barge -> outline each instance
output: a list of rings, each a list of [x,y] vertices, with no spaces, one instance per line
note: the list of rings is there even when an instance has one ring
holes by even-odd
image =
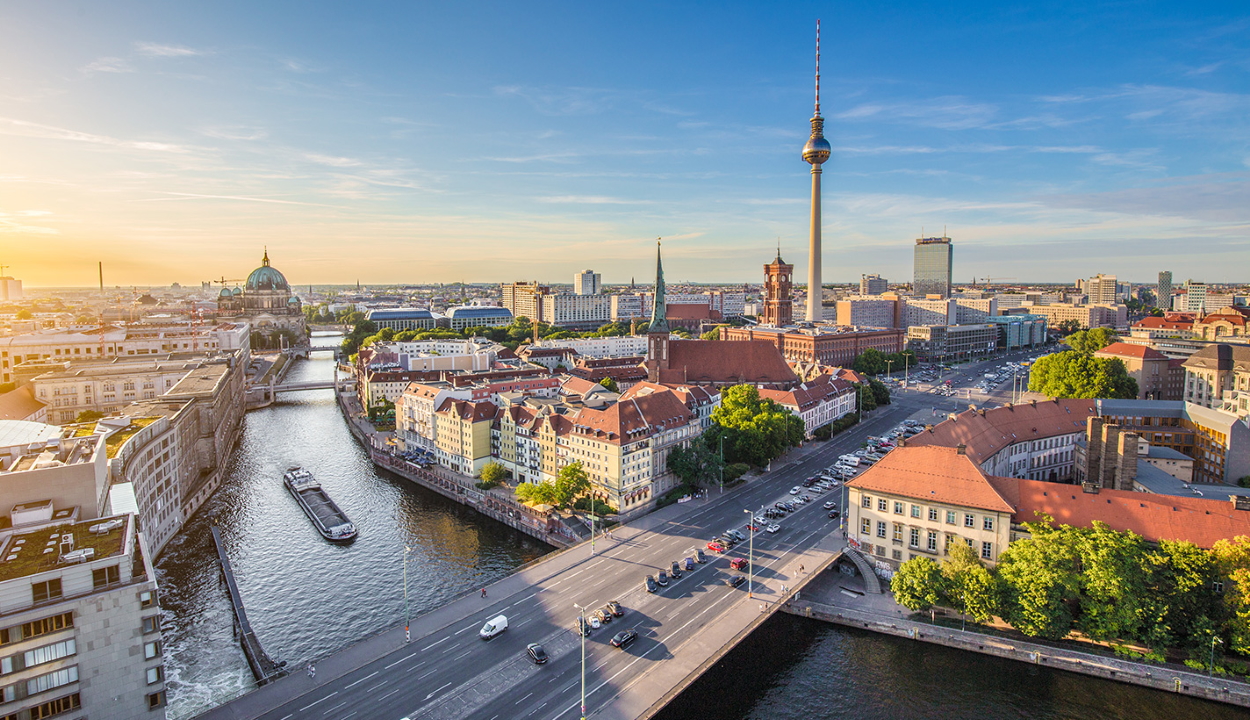
[[[356,527],[323,489],[312,473],[300,467],[292,467],[284,474],[284,484],[312,522],[320,534],[327,540],[338,543],[345,543],[353,541],[357,535]]]

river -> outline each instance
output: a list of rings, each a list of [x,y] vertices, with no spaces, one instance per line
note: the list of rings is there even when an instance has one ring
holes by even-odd
[[[268,653],[296,668],[404,620],[402,557],[405,544],[412,549],[408,581],[412,615],[432,609],[460,594],[486,584],[550,550],[548,546],[372,466],[344,425],[330,390],[291,394],[272,407],[248,413],[226,484],[167,547],[157,563],[163,614],[170,719],[182,720],[252,689],[253,679],[233,634],[233,620],[209,531],[213,518],[219,523],[253,627]],[[1241,709],[778,614],[749,637],[662,712],[658,720],[848,718],[859,720],[940,719],[953,717],[1106,720],[1219,720],[1246,717]],[[352,546],[335,546],[323,541],[281,484],[282,471],[297,463],[311,470],[361,530]],[[334,365],[327,352],[292,366],[289,381],[330,379]],[[338,341],[336,336],[317,337],[317,345]]]

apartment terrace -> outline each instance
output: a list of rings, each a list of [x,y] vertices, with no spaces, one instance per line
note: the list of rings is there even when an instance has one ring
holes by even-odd
[[[77,563],[61,559],[61,543],[69,536],[73,537],[73,551],[90,549],[94,554],[82,553],[78,562],[89,562],[123,554],[129,516],[111,518],[100,518],[72,524],[54,524],[26,532],[16,532],[5,540],[0,553],[0,582],[7,581],[53,570]],[[62,509],[54,513],[52,522],[74,516],[76,509]]]

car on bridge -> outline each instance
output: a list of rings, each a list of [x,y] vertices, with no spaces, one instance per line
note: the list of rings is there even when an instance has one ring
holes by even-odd
[[[723,582],[732,588],[736,588],[747,581],[743,575],[736,575],[724,578]]]
[[[548,661],[548,657],[544,649],[540,644],[534,643],[527,644],[526,654],[533,663],[539,665],[544,664]]]
[[[614,647],[625,649],[637,639],[638,635],[637,631],[632,628],[617,633],[609,642]]]

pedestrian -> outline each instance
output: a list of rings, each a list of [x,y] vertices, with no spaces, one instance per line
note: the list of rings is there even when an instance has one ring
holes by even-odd
[[[805,572],[805,568],[804,565],[801,564],[799,570],[800,573],[804,573]]]
[[[482,599],[487,597],[487,592],[485,588],[481,588],[481,595]]]
[[[765,613],[766,609],[765,610],[765,606],[762,602],[760,605],[760,610],[761,614]]]
[[[316,672],[315,664],[310,663],[308,666],[308,674],[310,679],[315,680],[315,676]]]

